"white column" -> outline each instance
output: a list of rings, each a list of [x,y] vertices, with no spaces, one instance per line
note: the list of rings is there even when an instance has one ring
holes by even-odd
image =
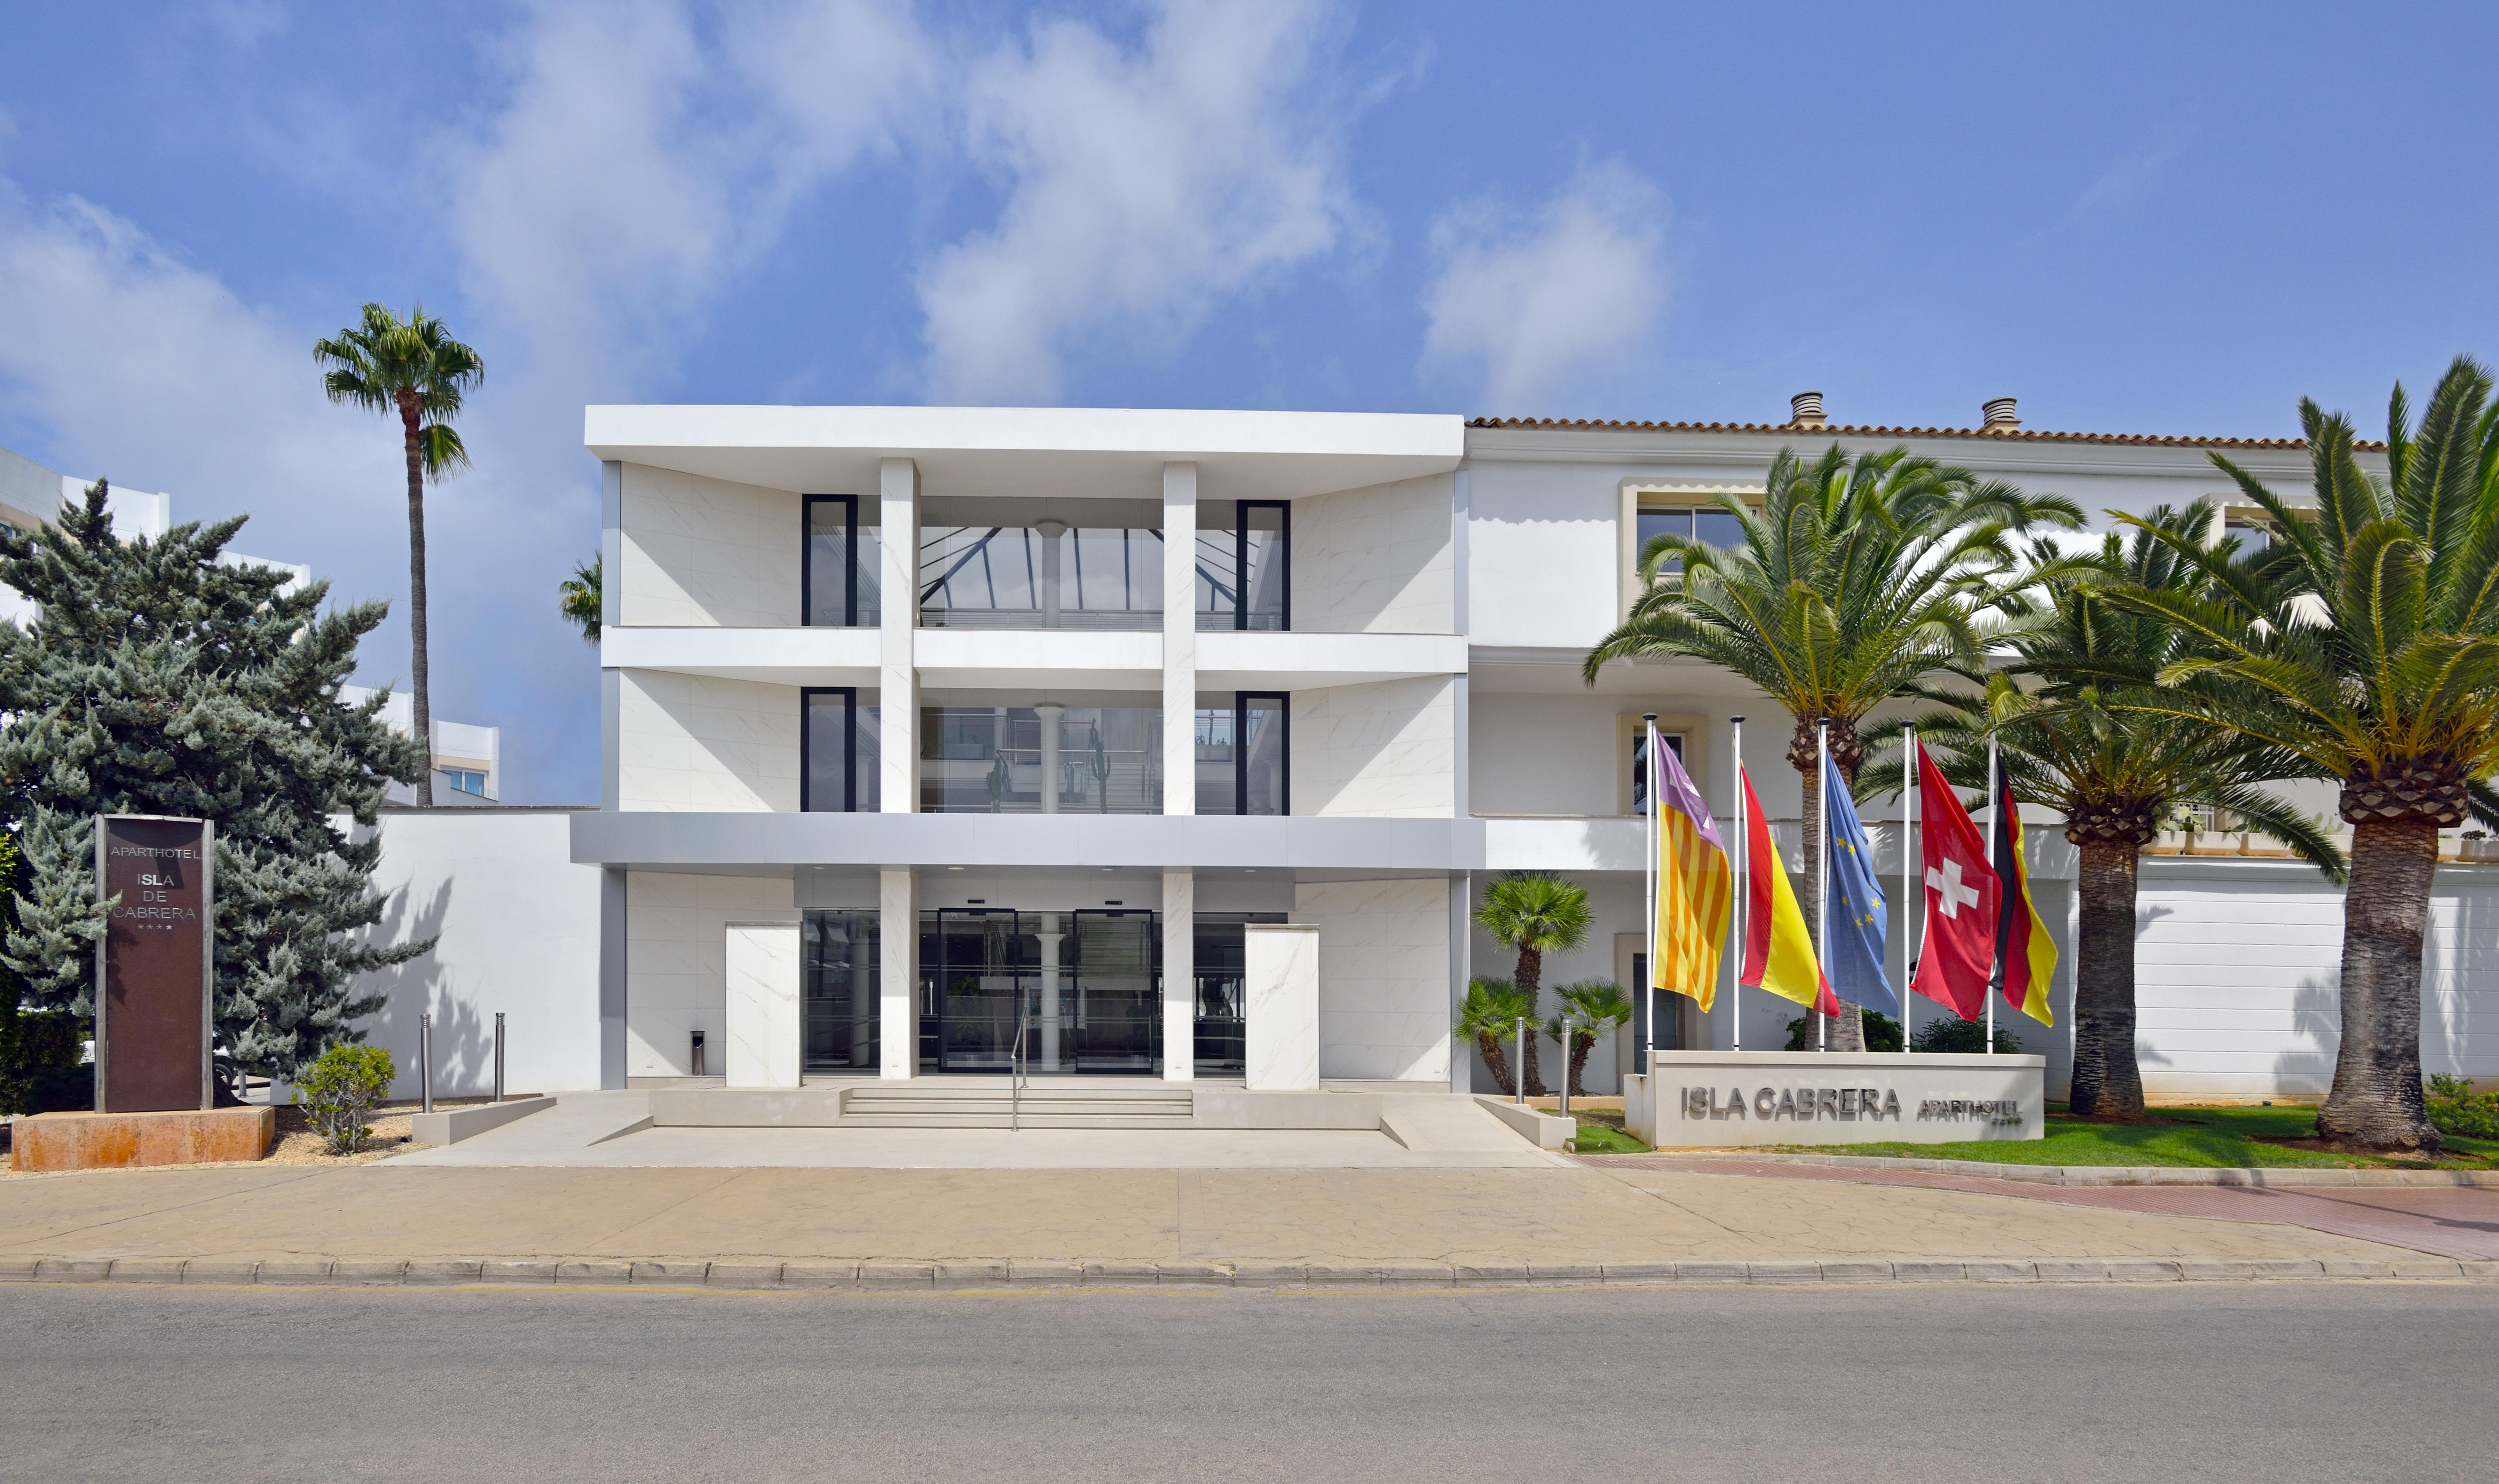
[[[1193,816],[1195,789],[1194,715],[1196,692],[1194,593],[1194,564],[1196,537],[1197,466],[1189,463],[1167,463],[1163,470],[1162,518],[1164,537],[1163,596],[1164,640],[1162,694],[1163,742],[1163,814]]]
[[[879,877],[880,927],[880,989],[879,1004],[880,1076],[886,1079],[907,1079],[916,1075],[918,1029],[916,1008],[919,902],[916,871],[904,867],[881,869]]]
[[[1061,740],[1060,726],[1064,707],[1056,703],[1042,703],[1035,707],[1039,723],[1040,811],[1044,814],[1054,815],[1059,812],[1060,802],[1058,782],[1061,763],[1060,754]]]
[[[1314,1090],[1319,1087],[1318,982],[1318,927],[1308,923],[1251,923],[1245,926],[1246,1082],[1250,1090]]]
[[[1162,873],[1161,915],[1162,948],[1161,995],[1165,1081],[1188,1081],[1193,1080],[1195,1012],[1193,952],[1194,871],[1166,869]]]
[[[881,542],[880,791],[882,813],[918,811],[917,683],[914,643],[917,621],[918,510],[919,475],[913,460],[891,457],[880,464]],[[893,940],[888,938],[888,960],[892,960]],[[916,922],[908,942],[917,943]]]
[[[801,1081],[800,924],[792,920],[731,922],[726,923],[726,1084],[732,1088],[796,1088]]]
[[[1040,950],[1039,989],[1040,1007],[1038,1070],[1055,1072],[1060,1070],[1060,1021],[1061,988],[1060,946],[1064,934],[1057,929],[1061,919],[1057,913],[1040,915],[1048,928],[1036,934]]]

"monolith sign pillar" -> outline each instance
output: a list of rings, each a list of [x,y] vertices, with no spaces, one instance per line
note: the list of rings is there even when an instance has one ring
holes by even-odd
[[[99,900],[119,899],[109,911],[106,935],[98,947],[94,1071],[97,1113],[114,1113],[213,1108],[211,965],[213,824],[204,820],[143,816],[99,817],[96,843]]]

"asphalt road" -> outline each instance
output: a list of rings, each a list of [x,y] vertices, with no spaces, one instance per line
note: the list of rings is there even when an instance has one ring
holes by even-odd
[[[1961,1480],[2481,1480],[2499,1457],[2488,1343],[2499,1331],[2499,1287],[2380,1283],[2125,1288],[1609,1291],[1330,1295],[822,1296],[604,1292],[158,1290],[95,1286],[0,1289],[0,1478],[35,1480],[1488,1480],[1745,1479],[1769,1484]]]

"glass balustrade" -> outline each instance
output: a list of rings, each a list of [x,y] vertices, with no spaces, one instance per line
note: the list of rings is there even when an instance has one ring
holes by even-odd
[[[922,812],[1025,814],[1159,814],[1163,808],[1160,708],[1043,706],[951,706],[923,708],[920,773]]]

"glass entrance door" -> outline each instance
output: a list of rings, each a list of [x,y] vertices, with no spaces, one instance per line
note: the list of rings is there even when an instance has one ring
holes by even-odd
[[[1073,912],[1067,957],[1073,1003],[1062,1008],[1062,1021],[1073,1018],[1066,1037],[1072,1045],[1071,1071],[1089,1074],[1153,1074],[1159,1072],[1162,1054],[1158,914],[1149,910]]]
[[[924,940],[923,1024],[934,1033],[936,1071],[1004,1073],[1010,1070],[1019,1001],[1038,993],[1033,917],[1007,910],[949,909],[935,912],[933,941]]]

